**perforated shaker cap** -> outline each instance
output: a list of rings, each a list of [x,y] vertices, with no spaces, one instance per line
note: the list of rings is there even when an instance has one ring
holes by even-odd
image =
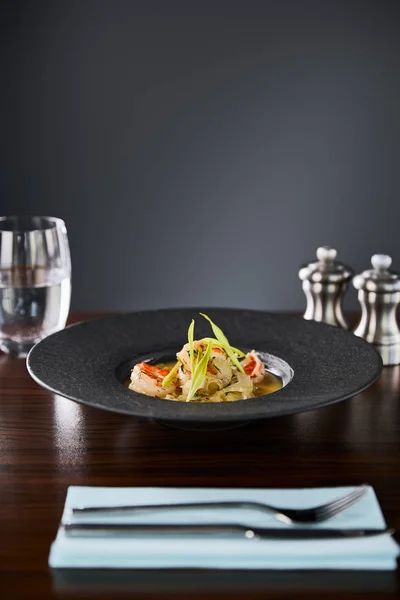
[[[383,254],[374,254],[371,259],[372,269],[368,269],[354,277],[353,284],[356,289],[360,290],[371,291],[379,293],[389,292],[395,292],[400,290],[400,275],[397,273],[389,270],[393,259],[389,255]]]
[[[299,272],[299,278],[304,281],[305,280],[316,283],[334,283],[339,284],[349,280],[353,275],[353,270],[349,267],[337,261],[336,262],[337,252],[335,249],[328,246],[322,246],[317,249],[316,255],[318,260],[302,267]]]

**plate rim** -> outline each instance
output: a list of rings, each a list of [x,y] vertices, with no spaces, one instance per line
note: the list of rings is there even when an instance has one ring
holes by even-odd
[[[35,374],[32,364],[32,357],[36,358],[36,352],[52,338],[62,335],[64,331],[83,326],[89,323],[94,323],[144,314],[159,313],[177,313],[181,311],[196,312],[219,311],[251,313],[286,319],[303,320],[302,316],[298,313],[294,313],[283,311],[270,311],[258,309],[233,307],[171,307],[145,310],[112,312],[110,314],[83,320],[69,325],[61,330],[52,334],[41,340],[31,349],[26,359],[26,366],[30,376],[40,386],[52,393],[82,405],[120,415],[139,418],[158,419],[165,421],[178,421],[182,423],[233,422],[241,420],[252,421],[299,414],[316,410],[347,400],[363,392],[380,378],[383,366],[381,355],[374,346],[356,335],[358,343],[374,354],[377,360],[376,371],[371,371],[371,376],[363,386],[358,386],[356,390],[341,395],[331,400],[324,399],[310,406],[286,407],[278,404],[276,412],[272,409],[265,414],[261,412],[245,413],[240,416],[228,412],[223,415],[212,415],[204,413],[179,415],[171,417],[148,415],[100,404],[80,398],[73,394],[62,392],[44,381]],[[292,381],[285,387],[270,394],[253,399],[238,401],[233,404],[276,397],[289,389],[296,377],[295,373]],[[138,394],[140,396],[154,402],[176,406],[181,404],[166,400]],[[307,322],[333,330],[338,329],[333,326],[313,321]],[[192,403],[191,407],[209,407],[210,403]],[[293,366],[287,358],[270,351],[270,353],[288,362],[291,367]],[[339,330],[345,334],[354,335],[351,331]],[[123,389],[123,383],[118,383]],[[220,403],[224,406],[229,403]]]

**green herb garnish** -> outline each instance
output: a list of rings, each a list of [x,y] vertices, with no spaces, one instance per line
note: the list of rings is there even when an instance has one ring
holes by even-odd
[[[189,391],[186,402],[190,402],[194,397],[196,393],[200,387],[206,375],[208,363],[211,351],[211,343],[210,341],[203,356],[197,362],[194,372],[192,375],[191,385]]]
[[[178,361],[172,369],[166,376],[163,380],[162,382],[162,386],[163,388],[167,388],[172,381],[173,381],[180,366],[180,362]]]
[[[195,322],[192,318],[188,331],[188,338],[190,350],[191,371],[193,377],[194,367],[194,326]]]
[[[236,367],[240,372],[244,373],[244,370],[238,359],[235,354],[234,349],[230,345],[228,340],[225,335],[219,327],[213,323],[213,322],[206,314],[200,313],[204,318],[208,320],[211,325],[214,334],[227,354]],[[209,346],[211,343],[209,341]]]

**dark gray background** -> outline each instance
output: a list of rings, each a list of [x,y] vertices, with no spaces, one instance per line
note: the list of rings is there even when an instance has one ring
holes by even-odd
[[[0,212],[4,214],[51,214],[66,219],[73,258],[73,308],[78,309],[129,309],[192,305],[218,305],[281,309],[303,308],[304,301],[297,275],[299,265],[312,259],[317,245],[334,244],[343,260],[358,270],[368,267],[371,253],[392,253],[395,267],[400,268],[399,220],[400,78],[399,1],[213,0],[83,0],[11,1],[1,3],[1,111]],[[346,302],[355,306],[354,291]]]

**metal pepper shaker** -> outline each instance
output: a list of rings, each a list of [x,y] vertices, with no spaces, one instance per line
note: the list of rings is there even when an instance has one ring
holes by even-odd
[[[372,268],[356,276],[353,281],[353,285],[358,291],[358,297],[361,305],[362,313],[360,322],[354,332],[358,336],[375,345],[382,357],[383,365],[394,365],[400,363],[400,330],[397,322],[396,311],[400,301],[400,275],[389,270],[392,260],[390,256],[382,254],[377,254],[371,257]]]
[[[349,281],[353,275],[353,271],[347,266],[336,261],[337,251],[329,246],[322,246],[317,249],[316,255],[318,260],[302,267],[299,272],[299,276],[302,281],[302,285],[307,301],[307,307],[303,317],[308,320],[313,320],[348,329],[342,310],[342,301],[348,286]]]

